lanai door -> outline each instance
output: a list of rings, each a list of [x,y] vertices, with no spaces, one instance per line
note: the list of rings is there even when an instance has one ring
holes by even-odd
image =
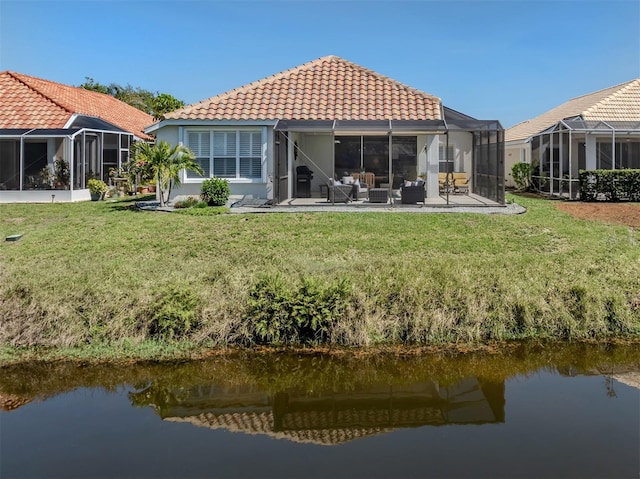
[[[288,141],[285,135],[278,131],[275,131],[275,143],[274,180],[274,201],[278,203],[285,201],[289,198],[288,184],[289,180],[288,173]]]

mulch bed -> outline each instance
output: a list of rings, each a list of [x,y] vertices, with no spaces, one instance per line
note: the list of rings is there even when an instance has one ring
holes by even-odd
[[[624,225],[636,228],[640,227],[640,204],[636,203],[602,203],[580,202],[558,202],[556,206],[560,210],[567,213],[573,217],[579,219],[598,221],[614,224]]]

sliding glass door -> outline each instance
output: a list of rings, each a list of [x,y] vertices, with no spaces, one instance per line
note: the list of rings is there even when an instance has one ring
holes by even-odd
[[[366,172],[375,174],[376,187],[383,183],[389,183],[389,136],[335,136],[335,174],[338,179],[356,172]],[[417,173],[417,136],[392,136],[392,166],[393,188],[399,188],[402,179],[408,179],[415,180]]]
[[[363,138],[363,153],[362,157],[363,167],[364,171],[374,173],[377,187],[382,183],[389,183],[389,136],[367,136]]]

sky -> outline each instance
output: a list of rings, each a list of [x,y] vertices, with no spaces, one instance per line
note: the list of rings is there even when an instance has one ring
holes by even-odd
[[[534,117],[570,99],[640,77],[640,0],[447,0],[198,0],[194,1],[130,0],[0,0],[0,71],[8,70],[71,85],[81,85],[87,76],[102,84],[116,83],[172,95],[191,104],[324,56],[335,55],[442,99],[444,105],[480,119],[498,119],[505,128]]]

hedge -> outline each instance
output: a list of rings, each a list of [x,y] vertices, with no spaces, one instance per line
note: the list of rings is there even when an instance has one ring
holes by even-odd
[[[636,202],[640,201],[640,169],[624,169],[620,170],[581,170],[579,173],[580,187],[580,199],[583,201],[632,201]]]

